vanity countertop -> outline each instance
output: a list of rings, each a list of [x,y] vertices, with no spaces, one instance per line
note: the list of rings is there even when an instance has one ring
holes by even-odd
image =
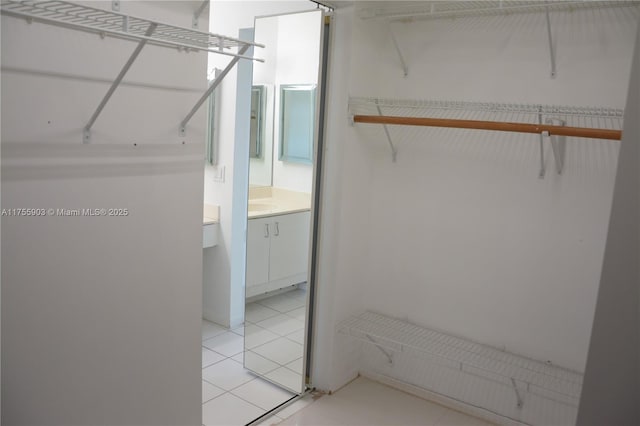
[[[219,223],[219,206],[210,204],[204,204],[203,213],[203,225]]]
[[[311,194],[272,187],[256,187],[249,189],[248,212],[248,218],[251,219],[298,212],[309,211],[311,206]]]

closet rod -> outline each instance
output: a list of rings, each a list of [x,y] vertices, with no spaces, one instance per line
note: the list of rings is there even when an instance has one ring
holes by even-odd
[[[613,140],[620,140],[622,132],[618,130],[601,129],[593,128],[571,127],[543,124],[536,124],[505,122],[470,120],[415,117],[381,116],[363,115],[354,115],[353,121],[361,123],[401,125],[441,127],[502,131],[540,134],[547,131],[549,135],[567,136]]]

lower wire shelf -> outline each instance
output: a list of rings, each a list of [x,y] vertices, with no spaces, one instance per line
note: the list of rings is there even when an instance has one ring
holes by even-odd
[[[581,391],[583,377],[581,373],[514,354],[481,344],[372,312],[365,312],[338,323],[337,331],[374,347],[384,356],[377,357],[383,365],[381,372],[392,377],[396,371],[405,376],[397,378],[455,399],[525,423],[540,424],[551,421],[557,424],[570,424],[575,419]],[[496,404],[486,399],[486,395],[480,396],[470,395],[464,383],[467,378],[477,384],[485,383],[487,387],[498,388],[498,393],[509,395],[507,408],[496,408]],[[417,364],[426,369],[444,367],[449,373],[430,376],[416,373]],[[436,383],[443,380],[455,380],[460,384],[456,387],[449,383]],[[433,377],[425,383],[416,383],[420,377]],[[399,359],[406,365],[392,370]],[[505,407],[504,400],[497,405]],[[437,376],[445,379],[433,380]],[[555,417],[548,417],[554,411]]]

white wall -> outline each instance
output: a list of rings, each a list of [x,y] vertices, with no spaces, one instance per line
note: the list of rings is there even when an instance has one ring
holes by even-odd
[[[359,125],[342,130],[347,121],[346,94],[360,96],[624,107],[638,12],[613,8],[551,14],[557,53],[558,76],[551,80],[544,15],[517,15],[393,24],[409,66],[409,76],[405,78],[387,32],[381,24],[354,19],[351,27],[348,9],[339,10],[334,21],[335,32],[351,38],[334,42],[324,188],[324,228],[319,290],[320,322],[314,379],[321,388],[335,389],[354,375],[341,353],[349,349],[338,340],[330,342],[335,322],[362,309],[370,309],[577,370],[584,370],[606,236],[619,143],[588,140],[568,140],[566,165],[562,176],[554,175],[549,156],[546,179],[538,180],[537,136],[496,137],[490,133],[443,130],[391,129],[399,150],[397,163],[393,163],[382,128],[374,125]],[[348,71],[351,79],[346,85],[341,76]]]
[[[249,176],[247,171],[249,167],[249,151],[250,129],[248,117],[251,113],[252,61],[241,61],[237,66],[236,102],[233,169],[233,185],[231,211],[233,219],[231,232],[234,237],[231,242],[231,272],[230,277],[231,287],[229,313],[231,327],[244,323],[245,294],[246,258],[247,249],[246,244],[247,221],[243,219],[247,216]],[[246,28],[239,31],[240,38],[249,40],[254,38],[254,28]]]
[[[232,215],[234,156],[237,70],[233,70],[227,76],[220,87],[221,103],[220,101],[219,168],[224,166],[226,178],[224,182],[214,182],[215,167],[205,166],[204,191],[205,203],[220,205],[220,244],[212,250],[205,252],[204,262],[205,290],[203,296],[204,308],[203,312],[206,318],[224,325],[237,325],[243,320],[237,316],[231,317],[230,306],[236,304],[237,294],[243,294],[243,282],[231,282],[232,269],[244,268],[239,259],[230,257],[232,241],[244,240],[244,234],[234,240],[232,233],[232,225],[235,220],[244,221],[246,227],[246,217],[236,217]],[[311,9],[314,6],[305,0],[293,0],[291,1],[212,1],[210,8],[211,31],[230,35],[237,34],[240,28],[253,28],[255,16],[264,16]],[[215,67],[224,68],[228,60],[211,56],[209,63],[209,70]],[[260,49],[256,49],[256,56],[261,58]]]
[[[82,145],[82,128],[134,48],[135,44],[2,16],[2,208],[127,208],[127,217],[3,217],[2,260],[2,332],[2,423],[7,425],[34,424],[168,424],[201,424],[200,367],[202,173],[204,114],[198,113],[189,125],[187,138],[178,138],[178,125],[206,87],[206,55],[147,46],[96,122],[91,145]],[[120,11],[190,27],[194,4],[179,2],[122,2]],[[90,3],[110,8],[110,2]]]
[[[625,120],[608,235],[591,339],[578,420],[578,425],[631,425],[640,424],[640,408],[638,404],[640,397],[640,275],[639,271],[640,243],[639,160],[640,124],[637,119],[640,114],[640,27],[637,38],[627,102],[625,110]]]
[[[356,46],[353,42],[352,34],[353,6],[335,10],[331,20],[331,53],[329,59],[326,130],[320,212],[320,221],[313,349],[312,354],[312,383],[319,389],[334,391],[356,376],[358,372],[357,357],[359,353],[341,336],[336,336],[335,325],[355,312],[364,309],[363,296],[367,290],[367,283],[362,278],[362,273],[367,267],[369,244],[368,234],[371,230],[371,210],[367,208],[373,189],[369,183],[373,173],[368,145],[353,138],[353,129],[348,126],[348,109],[349,84],[352,64],[351,57]]]

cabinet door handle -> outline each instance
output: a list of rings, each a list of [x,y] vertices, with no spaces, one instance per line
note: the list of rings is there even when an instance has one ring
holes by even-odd
[[[279,223],[277,222],[275,222],[275,231],[274,235],[277,236],[279,236]]]
[[[267,238],[269,237],[269,224],[265,224],[264,227],[264,237]]]

